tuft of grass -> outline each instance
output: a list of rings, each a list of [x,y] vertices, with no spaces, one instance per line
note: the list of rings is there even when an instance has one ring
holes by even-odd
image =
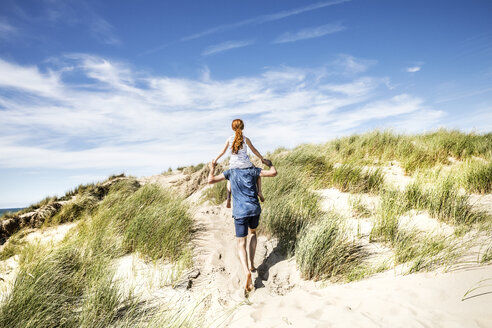
[[[381,198],[380,203],[376,211],[376,220],[371,231],[370,238],[371,241],[379,240],[387,242],[393,242],[398,232],[398,217],[403,214],[407,208],[407,204],[402,194],[396,190],[385,190],[380,194]]]
[[[298,243],[296,249],[296,261],[303,278],[316,280],[341,276],[351,272],[355,266],[359,265],[363,255],[362,248],[350,240],[343,227],[340,223],[340,217],[334,215],[331,217],[327,217],[320,221],[311,225],[304,230]]]
[[[118,226],[123,237],[123,247],[128,252],[138,251],[152,259],[163,258],[174,261],[185,255],[189,250],[188,245],[191,239],[193,221],[187,206],[181,198],[155,184],[148,184],[138,189],[133,180],[123,180],[112,185],[112,191],[100,204],[94,216],[101,221],[114,221]]]
[[[460,193],[458,185],[450,176],[439,180],[434,187],[424,189],[418,181],[406,187],[405,193],[408,207],[419,209],[428,210],[431,215],[439,220],[457,225],[464,224],[471,224],[484,221],[491,218],[484,212],[475,210],[470,203],[469,195]]]
[[[116,320],[117,307],[114,302],[98,308],[98,315],[94,315],[93,309],[87,307],[88,302],[92,303],[96,295],[89,292],[90,286],[99,285],[99,295],[103,294],[106,300],[111,298],[120,300],[117,287],[108,279],[102,281],[110,267],[106,255],[96,252],[88,252],[75,243],[69,243],[53,250],[49,250],[34,246],[23,254],[22,265],[14,283],[13,289],[0,306],[0,327],[104,327]],[[91,317],[90,323],[86,318]]]
[[[387,270],[391,267],[389,262],[385,261],[376,264],[372,264],[365,262],[363,262],[358,265],[354,266],[345,276],[347,282],[357,281],[377,273],[383,272]]]
[[[374,170],[365,170],[361,167],[348,164],[343,164],[332,171],[332,184],[343,192],[350,192],[375,193],[380,190],[384,182],[384,177],[382,172],[379,168]]]
[[[360,196],[356,196],[352,195],[349,199],[349,203],[352,209],[352,211],[355,216],[356,217],[360,218],[364,217],[368,217],[372,215],[372,211],[369,209],[367,205],[362,202]]]
[[[92,213],[96,206],[98,202],[98,198],[89,193],[81,193],[76,196],[73,200],[63,205],[59,212],[52,217],[48,218],[44,223],[46,225],[55,225],[78,220],[83,217],[83,215]]]
[[[439,235],[422,235],[422,232],[402,230],[398,232],[394,240],[393,244],[395,251],[395,260],[396,264],[411,262],[408,273],[412,273],[424,270],[430,270],[438,266],[445,265],[457,258],[460,253],[460,249],[456,246],[456,242],[447,237]]]
[[[226,181],[222,181],[213,185],[205,191],[202,197],[202,200],[205,201],[207,200],[216,205],[222,204],[227,198],[227,183]]]
[[[464,178],[464,183],[465,189],[469,192],[473,192],[477,193],[484,194],[492,192],[492,162],[486,163],[474,162],[469,164],[466,171]]]
[[[196,165],[192,165],[184,167],[184,166],[176,168],[178,169],[176,170],[181,171],[185,174],[189,174],[187,175],[200,171],[205,165],[205,163],[200,163]]]
[[[310,180],[311,185],[315,188],[322,188],[330,185],[330,177],[333,170],[333,163],[327,160],[326,156],[322,154],[322,153],[318,147],[311,145],[301,145],[290,152],[284,157],[280,158],[280,165],[287,167],[295,167],[299,172]]]
[[[191,240],[193,221],[188,209],[183,200],[157,185],[146,185],[140,189],[127,199],[125,209],[117,214],[118,219],[128,222],[124,234],[124,244],[128,251],[138,251],[148,256],[153,259],[164,258],[174,262],[187,253],[191,251],[188,246]]]
[[[490,244],[485,250],[483,254],[480,259],[480,262],[483,263],[487,263],[491,261],[492,259],[492,244]]]
[[[319,220],[322,214],[318,201],[319,197],[307,188],[306,182],[296,169],[291,167],[283,167],[279,172],[277,176],[273,179],[265,179],[262,186],[264,194],[268,196],[268,201],[264,204],[262,213],[261,228],[267,232],[279,238],[280,243],[289,251],[294,250],[299,233],[306,225]]]
[[[11,258],[10,257],[20,253],[26,244],[25,240],[22,239],[24,238],[26,234],[26,230],[20,230],[10,237],[7,241],[3,246],[2,250],[0,252],[0,261],[7,260],[5,259]]]

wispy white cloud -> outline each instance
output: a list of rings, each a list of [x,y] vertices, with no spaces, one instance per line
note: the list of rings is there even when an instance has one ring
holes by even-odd
[[[408,67],[406,68],[406,72],[413,73],[417,72],[421,70],[421,66],[411,66],[413,67]]]
[[[254,44],[255,40],[236,40],[238,41],[230,40],[232,41],[227,41],[207,47],[201,54],[205,56],[214,54],[237,48],[240,48],[248,46]]]
[[[4,19],[0,18],[0,39],[5,39],[9,37],[18,33],[18,29],[13,26]]]
[[[335,33],[343,30],[346,28],[340,23],[331,23],[333,24],[328,24],[316,27],[305,28],[298,31],[299,32],[292,33],[288,32],[281,35],[274,40],[273,43],[283,43],[299,41],[300,40],[316,38],[329,34]]]
[[[287,10],[271,14],[263,15],[256,17],[244,20],[234,23],[221,25],[187,36],[182,38],[182,41],[185,41],[200,38],[209,35],[246,26],[263,24],[266,23],[286,18],[292,16],[338,4],[350,1],[351,0],[339,0],[337,1],[326,1],[320,2],[306,6],[296,8],[291,10]]]
[[[293,146],[301,142],[320,142],[347,133],[370,122],[396,119],[421,111],[422,115],[432,113],[432,109],[426,108],[422,99],[402,93],[378,100],[378,91],[387,90],[387,78],[351,76],[346,77],[338,84],[329,79],[346,68],[331,64],[321,69],[311,69],[287,67],[271,68],[258,75],[240,77],[224,80],[213,79],[207,69],[200,79],[189,79],[150,75],[135,71],[123,63],[85,54],[73,54],[62,58],[46,72],[34,67],[18,65],[4,60],[0,61],[0,92],[0,105],[0,168],[82,168],[90,175],[92,170],[109,168],[115,171],[150,170],[159,172],[164,168],[207,160],[219,151],[225,138],[230,134],[230,120],[237,117],[245,118],[246,132],[262,152],[281,146]],[[357,58],[351,57],[351,62],[358,62]]]
[[[3,74],[0,74],[0,88],[11,88],[24,90],[42,96],[55,97],[60,94],[61,85],[60,83],[58,74],[51,72],[45,74],[41,73],[37,67],[23,66],[17,65],[0,59],[0,70]]]
[[[90,15],[92,16],[90,24],[90,29],[93,36],[102,43],[113,45],[117,45],[121,44],[120,39],[116,36],[115,29],[108,21],[104,19],[100,16],[93,13]]]
[[[52,0],[48,1],[41,1],[40,3],[42,14],[38,16],[33,16],[22,8],[22,4],[15,6],[15,13],[19,19],[21,19],[27,23],[36,26],[32,23],[44,24],[48,23],[53,24],[62,24],[70,26],[77,26],[85,28],[89,31],[91,36],[99,42],[111,45],[118,45],[122,43],[118,37],[114,26],[94,10],[87,1],[83,0],[75,1]]]
[[[419,72],[422,68],[425,62],[419,61],[411,63],[407,68],[406,66],[405,71],[409,73],[414,73]]]
[[[336,60],[335,59],[335,64],[343,68],[346,74],[357,74],[362,73],[368,70],[372,66],[374,66],[377,62],[376,60],[357,58],[353,56],[345,54],[340,54]]]

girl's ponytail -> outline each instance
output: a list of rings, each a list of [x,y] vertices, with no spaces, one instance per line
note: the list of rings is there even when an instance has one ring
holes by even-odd
[[[234,119],[232,123],[232,128],[235,132],[235,136],[234,140],[232,144],[232,152],[233,154],[237,154],[240,148],[241,149],[242,148],[244,140],[243,139],[243,135],[242,131],[244,128],[244,124],[242,120],[240,119]]]

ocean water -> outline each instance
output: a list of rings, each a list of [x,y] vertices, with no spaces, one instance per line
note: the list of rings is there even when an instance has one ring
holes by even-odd
[[[9,212],[15,212],[20,210],[24,208],[2,208],[4,209],[0,209],[0,216],[4,214],[2,213]]]

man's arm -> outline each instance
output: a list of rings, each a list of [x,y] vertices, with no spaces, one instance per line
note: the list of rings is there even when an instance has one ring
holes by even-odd
[[[208,183],[211,184],[212,184],[225,180],[225,177],[223,173],[220,174],[216,176],[214,176],[215,166],[216,168],[216,164],[213,160],[209,165],[210,171],[209,170]]]
[[[264,161],[267,161],[270,166],[268,170],[262,169],[260,173],[260,177],[274,177],[277,175],[277,171],[276,169],[271,162],[272,161],[266,160]]]

